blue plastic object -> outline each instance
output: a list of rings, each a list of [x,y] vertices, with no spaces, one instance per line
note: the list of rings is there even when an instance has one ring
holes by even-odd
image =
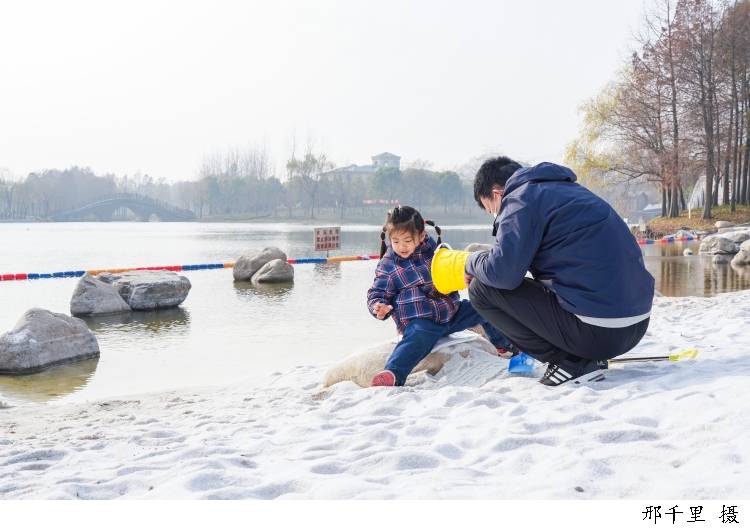
[[[520,352],[519,354],[512,357],[509,362],[508,368],[508,372],[517,375],[528,375],[532,374],[534,370],[535,360],[530,356],[524,352]]]

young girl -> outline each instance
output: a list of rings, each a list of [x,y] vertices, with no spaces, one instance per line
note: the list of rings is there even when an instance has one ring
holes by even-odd
[[[441,229],[430,221],[425,221],[417,210],[408,206],[398,206],[389,211],[381,236],[381,258],[377,266],[374,281],[367,295],[368,308],[372,315],[381,320],[391,316],[403,337],[389,358],[384,370],[374,376],[371,386],[401,386],[414,367],[427,356],[441,337],[481,324],[490,340],[500,352],[510,348],[510,343],[500,332],[489,324],[477,313],[468,300],[461,300],[458,291],[445,295],[438,292],[432,282],[430,267],[433,255],[440,241]],[[425,224],[433,225],[438,236],[438,244],[425,233]],[[390,240],[390,249],[386,245],[386,234]]]

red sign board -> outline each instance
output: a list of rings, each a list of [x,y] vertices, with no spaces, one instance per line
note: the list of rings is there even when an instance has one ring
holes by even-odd
[[[340,249],[340,227],[317,227],[314,229],[315,251],[327,251]]]

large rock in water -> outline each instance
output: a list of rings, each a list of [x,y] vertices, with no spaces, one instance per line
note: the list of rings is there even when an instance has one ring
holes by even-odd
[[[37,372],[54,365],[87,358],[99,356],[99,346],[95,336],[81,319],[38,308],[34,308],[25,312],[12,330],[0,336],[0,373],[20,374]]]
[[[746,240],[748,241],[743,242],[738,253],[734,257],[731,262],[732,265],[737,266],[746,267],[750,266],[750,240]]]
[[[750,240],[750,230],[739,230],[735,229],[733,231],[721,234],[721,237],[728,239],[738,244],[740,244],[745,241]]]
[[[387,341],[346,357],[328,370],[324,376],[323,386],[327,387],[343,381],[352,381],[362,387],[369,387],[374,375],[383,370],[386,362],[397,343],[393,341]],[[432,375],[438,373],[451,356],[456,355],[467,356],[469,351],[482,351],[496,358],[498,353],[493,345],[479,334],[473,334],[477,335],[468,340],[455,344],[444,346],[439,344],[413,369],[412,374],[425,371]]]
[[[107,314],[132,311],[130,307],[120,295],[117,289],[112,285],[86,273],[79,281],[73,293],[70,304],[70,313],[75,316],[86,315]]]
[[[106,283],[112,284],[129,307],[134,310],[150,310],[175,307],[182,303],[186,298],[191,288],[191,284],[188,278],[171,271],[131,271],[116,274],[112,273],[100,273],[97,278]]]
[[[735,226],[734,223],[727,221],[719,220],[721,221],[716,221],[714,226],[718,229],[725,228],[727,228]]]
[[[722,236],[712,235],[704,238],[701,242],[699,252],[701,254],[735,254],[738,250],[738,245],[733,241]]]
[[[731,262],[732,265],[745,267],[750,265],[750,253],[745,251],[741,251],[737,253],[734,257]]]
[[[293,282],[294,278],[294,267],[285,260],[287,259],[274,259],[261,267],[252,277],[252,283],[286,283]]]
[[[267,247],[261,250],[250,250],[238,258],[235,262],[233,269],[233,276],[236,281],[249,281],[264,265],[273,260],[278,259],[286,261],[287,257],[285,253],[276,247]]]

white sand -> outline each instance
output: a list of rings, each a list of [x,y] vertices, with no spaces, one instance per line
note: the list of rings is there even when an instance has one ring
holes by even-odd
[[[350,383],[340,383],[321,395],[318,386],[326,367],[302,367],[270,378],[261,388],[244,385],[147,395],[81,404],[41,406],[32,404],[0,409],[0,498],[383,498],[628,499],[671,498],[733,499],[750,497],[750,291],[705,298],[656,298],[650,331],[634,353],[658,355],[694,346],[702,351],[698,360],[675,363],[651,363],[611,370],[604,382],[553,389],[538,384],[535,379],[509,376],[505,371],[481,387],[446,384],[462,368],[451,361],[438,383],[419,377],[416,385],[398,389],[361,389]]]

